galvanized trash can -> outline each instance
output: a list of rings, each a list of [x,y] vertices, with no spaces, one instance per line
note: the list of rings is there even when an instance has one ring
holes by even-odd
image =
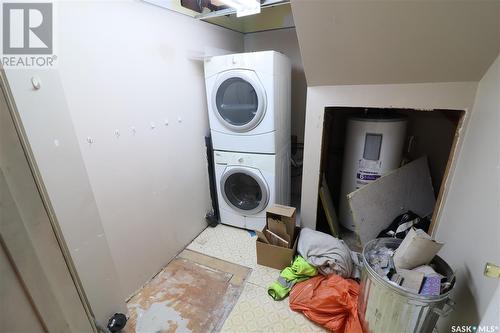
[[[369,241],[363,249],[363,268],[360,293],[358,300],[358,309],[361,322],[366,333],[404,333],[417,332],[428,333],[432,332],[439,317],[448,315],[453,309],[454,302],[448,297],[452,289],[440,295],[432,296],[415,294],[392,284],[382,278],[370,265],[368,261],[368,253],[374,249],[384,246],[391,249],[396,249],[402,241],[401,239],[389,238],[382,238]],[[445,261],[437,256],[432,261],[438,272],[452,281],[454,273]]]

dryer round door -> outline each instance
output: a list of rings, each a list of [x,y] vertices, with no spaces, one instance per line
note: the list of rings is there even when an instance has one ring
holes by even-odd
[[[259,172],[248,168],[235,167],[225,172],[222,176],[220,186],[223,197],[227,204],[233,209],[245,215],[253,215],[262,211],[267,205],[269,198],[269,193],[267,185]]]
[[[253,71],[245,70],[230,70],[220,74],[216,80],[212,94],[212,106],[215,113],[221,123],[227,128],[236,132],[246,132],[252,130],[260,123],[264,116],[266,111],[266,94],[264,88]]]

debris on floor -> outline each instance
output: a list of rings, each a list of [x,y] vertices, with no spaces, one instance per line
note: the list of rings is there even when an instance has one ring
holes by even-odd
[[[109,320],[107,325],[107,329],[112,333],[120,332],[125,326],[127,322],[127,318],[125,314],[121,313],[115,313]]]
[[[257,263],[261,265],[281,270],[290,265],[295,255],[297,244],[297,240],[299,237],[300,228],[296,226],[296,210],[292,207],[275,204],[266,210],[266,224],[263,230],[257,230],[256,251]]]
[[[303,227],[298,238],[298,253],[292,265],[282,270],[277,281],[272,284],[267,291],[274,300],[282,300],[290,293],[289,305],[292,310],[303,313],[307,318],[320,325],[335,332],[358,333],[362,332],[357,313],[357,300],[359,289],[359,284],[355,279],[360,277],[361,266],[357,253],[353,252],[345,245],[343,241],[324,233]],[[320,275],[316,276],[319,271]]]
[[[142,289],[139,293],[132,297],[128,304],[130,318],[124,331],[125,333],[174,332],[210,332],[220,330],[224,321],[236,303],[241,293],[250,270],[244,267],[200,254],[186,249],[179,256],[174,259]]]
[[[350,250],[343,241],[329,235],[306,228],[301,229],[298,239],[298,254],[293,264],[282,271],[277,280],[268,289],[269,295],[275,300],[283,300],[289,293],[289,303],[292,310],[303,313],[310,320],[334,332],[353,333],[363,333],[362,323],[368,327],[373,326],[377,311],[384,311],[385,319],[397,315],[397,305],[389,304],[387,310],[382,304],[393,297],[399,302],[406,297],[430,297],[444,295],[442,299],[432,299],[426,300],[429,304],[443,302],[448,302],[448,294],[454,283],[454,275],[448,265],[436,255],[443,244],[434,241],[422,230],[411,227],[404,240],[396,238],[380,238],[367,243],[361,260],[357,253]],[[378,274],[386,282],[368,283],[373,287],[366,287],[369,280],[367,270],[359,263],[364,262]],[[409,296],[402,296],[389,288],[384,288],[384,283],[406,291]],[[358,315],[358,295],[364,291],[361,301],[363,312],[362,321]],[[375,288],[380,294],[370,296],[371,288]],[[358,280],[361,275],[359,270],[364,270],[361,286]],[[377,242],[378,246],[370,247],[372,242]],[[410,314],[408,320],[415,320]],[[430,318],[428,322],[435,325]],[[320,274],[315,277],[316,271]],[[413,217],[410,213],[407,217]]]
[[[332,274],[327,276],[319,275],[303,282],[296,284],[291,291],[289,299],[291,309],[295,311],[301,312],[308,318],[334,332],[344,333],[363,333],[361,325],[358,316],[357,306],[359,290],[359,285],[355,280],[349,279],[345,279],[338,275]]]
[[[276,302],[267,293],[269,287],[279,276],[279,270],[257,264],[256,253],[256,243],[255,238],[250,237],[247,231],[222,224],[218,224],[215,228],[207,228],[189,245],[188,249],[227,261],[248,267],[252,269],[251,273],[246,282],[242,293],[233,309],[222,326],[221,333],[248,332],[326,332],[326,329],[309,320],[303,315],[290,309],[288,302]],[[290,265],[290,260],[285,266]]]
[[[280,275],[277,280],[270,285],[268,289],[268,293],[273,299],[277,301],[282,300],[287,297],[292,287],[297,283],[301,282],[310,278],[318,274],[317,269],[300,256],[297,256],[291,266],[287,267],[281,271]]]
[[[337,274],[345,278],[360,278],[360,264],[357,253],[351,251],[343,241],[330,235],[304,227],[301,231],[298,244],[298,253],[312,265],[318,268],[319,272],[325,275],[332,274]]]

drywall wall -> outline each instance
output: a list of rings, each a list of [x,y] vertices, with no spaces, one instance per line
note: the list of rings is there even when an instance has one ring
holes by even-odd
[[[361,107],[394,108],[437,109],[453,109],[470,111],[473,103],[477,82],[457,82],[453,83],[402,84],[379,85],[329,86],[308,87],[307,94],[304,157],[301,210],[302,225],[314,229],[316,225],[316,220],[321,152],[325,107]],[[468,111],[465,122],[467,122]]]
[[[335,1],[313,0],[292,0],[292,9],[309,86],[352,84],[373,84],[478,81],[497,56],[500,43],[500,2],[495,0],[467,1],[421,1],[417,0],[397,1],[384,0],[374,1]]]
[[[85,1],[55,2],[55,41],[58,60],[56,68],[51,70],[9,69],[6,73],[13,96],[47,191],[93,311],[102,325],[113,312],[125,312],[124,300],[157,272],[206,226],[204,216],[210,205],[203,135],[208,133],[202,56],[243,50],[243,38],[240,34],[138,1],[124,1]],[[35,90],[30,82],[36,76],[42,84],[40,90]]]
[[[244,36],[244,46],[246,52],[273,50],[280,52],[287,56],[290,60],[292,65],[292,78],[291,123],[291,131],[292,135],[296,135],[299,143],[304,143],[305,110],[307,85],[305,78],[304,70],[295,28],[283,29],[246,34]]]
[[[210,206],[204,140],[208,127],[202,57],[207,53],[232,51],[239,52],[243,50],[243,35],[139,1],[96,2],[74,1],[59,3],[58,10],[59,72],[80,148],[98,209],[123,291],[122,297],[132,294],[207,226],[204,217]],[[90,137],[93,143],[89,144],[86,139]]]
[[[104,324],[112,313],[125,311],[124,295],[115,266],[101,222],[100,216],[74,131],[73,125],[58,72],[54,70],[8,69],[6,73],[11,92],[43,182],[65,240],[86,294],[97,320]],[[31,82],[31,77],[35,77],[42,83],[39,90],[34,89]]]
[[[488,326],[493,325],[500,328],[500,316],[497,315],[500,313],[500,285],[497,285],[495,292],[487,308],[480,321],[480,325]]]
[[[497,59],[479,83],[469,123],[465,133],[461,150],[457,158],[456,167],[451,180],[448,193],[443,204],[443,210],[434,237],[446,244],[439,254],[448,261],[457,274],[457,284],[454,296],[457,302],[457,310],[448,318],[442,322],[440,331],[445,332],[451,331],[449,325],[466,325],[477,324],[486,311],[498,285],[498,280],[485,277],[483,273],[486,261],[500,265],[500,244],[498,240],[500,233],[499,217],[500,213],[500,152],[498,148],[500,143],[500,58]],[[495,323],[483,323],[490,326]]]

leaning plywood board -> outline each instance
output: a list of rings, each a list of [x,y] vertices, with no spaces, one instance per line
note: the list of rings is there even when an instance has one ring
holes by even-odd
[[[331,233],[335,237],[339,238],[339,230],[340,230],[336,212],[327,182],[324,173],[322,176],[321,188],[320,186],[319,193],[320,199],[324,210]]]
[[[410,210],[421,216],[426,216],[432,213],[435,203],[434,192],[429,171],[427,157],[422,157],[381,177],[376,181],[364,186],[348,195],[348,199],[355,225],[356,231],[363,245],[368,241],[375,238],[379,232],[390,225],[394,218],[403,213]]]

